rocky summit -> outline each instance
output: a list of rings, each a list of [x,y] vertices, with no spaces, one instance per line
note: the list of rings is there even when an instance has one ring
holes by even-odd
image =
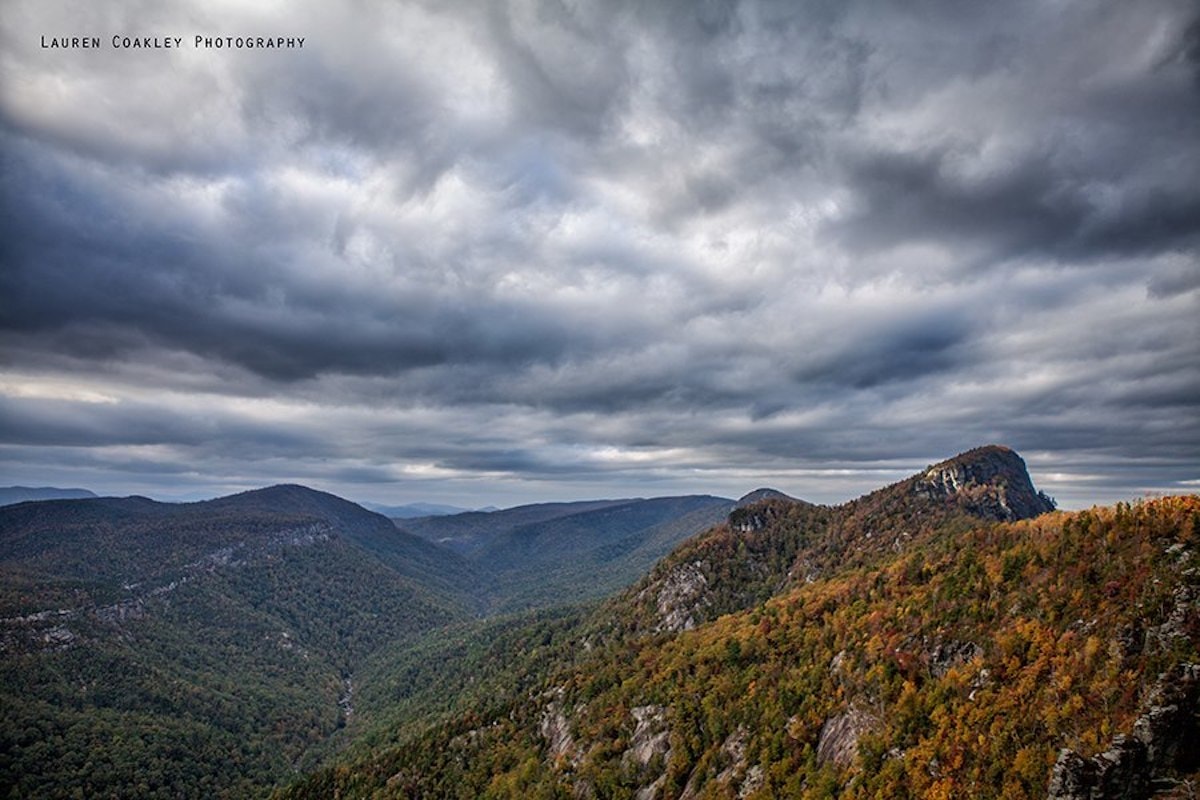
[[[914,492],[930,497],[954,498],[975,516],[998,521],[1009,521],[1028,518],[1054,510],[1055,504],[1048,496],[1034,488],[1023,459],[1015,452],[1007,447],[991,445],[972,450],[927,469],[914,483]]]

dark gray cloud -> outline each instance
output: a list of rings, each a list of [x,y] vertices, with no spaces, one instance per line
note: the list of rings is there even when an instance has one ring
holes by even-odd
[[[764,482],[813,499],[842,499],[969,447],[996,440],[1021,449],[1042,485],[1071,505],[1161,491],[1196,491],[1200,448],[1200,99],[1195,5],[1187,2],[1052,4],[704,2],[302,3],[283,11],[185,2],[76,5],[16,0],[0,23],[0,442],[5,480],[186,496],[295,479],[366,499],[482,503],[675,491],[739,492]],[[194,35],[305,35],[303,51],[112,51],[110,35]],[[40,36],[101,35],[101,51],[43,49]]]
[[[860,197],[861,207],[830,230],[853,252],[891,247],[914,240],[984,244],[984,266],[1000,258],[1040,256],[1072,261],[1195,250],[1200,238],[1200,199],[1189,185],[1116,188],[1115,183],[1099,183],[1103,178],[1092,172],[1066,174],[1055,165],[1052,154],[1042,154],[997,175],[982,178],[957,176],[950,164],[962,154],[944,151],[912,154],[875,153],[850,168],[849,181]],[[1200,160],[1187,161],[1187,171],[1200,171]],[[1200,137],[1200,123],[1188,127]]]

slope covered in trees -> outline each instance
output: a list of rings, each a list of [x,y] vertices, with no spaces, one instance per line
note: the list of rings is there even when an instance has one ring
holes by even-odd
[[[693,496],[538,504],[489,513],[473,512],[458,515],[396,521],[400,527],[462,554],[488,581],[476,585],[479,602],[488,613],[503,614],[601,598],[630,584],[682,541],[724,519],[735,503],[725,498],[699,495]]]
[[[1200,768],[1197,698],[1200,677],[1200,498],[1180,497],[1073,513],[1048,513],[1049,501],[1032,490],[1018,457],[1000,447],[965,454],[842,507],[824,508],[770,498],[736,511],[730,521],[683,545],[640,584],[604,606],[545,654],[554,661],[534,687],[511,691],[350,763],[316,772],[280,797],[745,797],[989,797],[1028,798],[1139,797],[1185,790]]]
[[[0,796],[253,796],[289,779],[359,737],[367,741],[465,707],[466,699],[486,696],[485,685],[516,692],[545,666],[524,644],[575,629],[580,610],[541,615],[536,609],[584,600],[628,584],[678,541],[724,516],[727,502],[716,498],[670,498],[532,507],[499,514],[496,530],[482,530],[482,557],[472,558],[396,527],[390,520],[337,497],[298,486],[277,486],[199,503],[169,504],[138,497],[23,503],[0,511]],[[511,607],[530,613],[493,620],[480,618]]]
[[[1014,452],[992,446],[970,451],[842,506],[818,506],[765,490],[734,502],[700,497],[527,507],[482,529],[482,514],[444,520],[464,540],[452,551],[427,526],[418,537],[341,498],[289,485],[198,504],[172,505],[136,498],[28,503],[0,510],[0,794],[11,796],[260,797],[277,785],[279,797],[1055,797],[1140,797],[1196,779],[1200,622],[1199,499],[1187,496],[1075,513],[1053,513]],[[635,566],[670,552],[626,590],[597,604],[586,597],[630,583]]]
[[[336,745],[352,710],[353,671],[366,655],[385,644],[395,645],[468,616],[470,603],[458,587],[472,579],[472,568],[451,554],[395,529],[390,521],[330,495],[298,487],[276,487],[204,503],[176,505],[136,498],[28,503],[0,509],[0,716],[0,787],[17,797],[247,795],[288,777]]]

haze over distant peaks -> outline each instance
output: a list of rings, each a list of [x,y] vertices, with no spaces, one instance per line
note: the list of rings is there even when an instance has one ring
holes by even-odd
[[[368,502],[363,502],[359,504],[366,508],[394,519],[410,519],[431,516],[446,516],[469,512],[474,510],[453,505],[419,502],[400,505],[391,505]],[[478,510],[483,511],[495,510],[491,508]]]
[[[602,596],[627,584],[687,538],[723,520],[734,505],[729,499],[704,495],[678,497],[642,498],[535,504],[490,512],[477,512],[395,521],[400,528],[454,552],[493,575],[495,583],[489,590],[489,607],[495,611],[542,606],[549,597],[579,599]]]
[[[29,501],[36,501],[60,499],[84,499],[97,497],[97,495],[89,490],[77,488],[37,487],[11,486],[9,487],[0,487],[0,506],[9,505]]]

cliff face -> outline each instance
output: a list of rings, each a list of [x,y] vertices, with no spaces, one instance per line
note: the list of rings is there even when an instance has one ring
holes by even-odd
[[[1023,460],[1017,453],[1005,447],[992,445],[972,450],[929,468],[915,482],[913,488],[915,494],[932,499],[953,497],[964,509],[975,516],[995,521],[1010,521],[1035,517],[1042,513],[1054,510],[1054,503],[1049,497],[1034,488]]]
[[[1090,758],[1085,758],[1068,748],[1062,749],[1054,766],[1047,795],[1048,800],[1141,800],[1153,796],[1158,790],[1174,788],[1180,782],[1171,777],[1176,773],[1190,773],[1200,767],[1200,665],[1183,663],[1160,676],[1150,696],[1151,701],[1143,714],[1137,718],[1130,735],[1117,734],[1108,749]]]

